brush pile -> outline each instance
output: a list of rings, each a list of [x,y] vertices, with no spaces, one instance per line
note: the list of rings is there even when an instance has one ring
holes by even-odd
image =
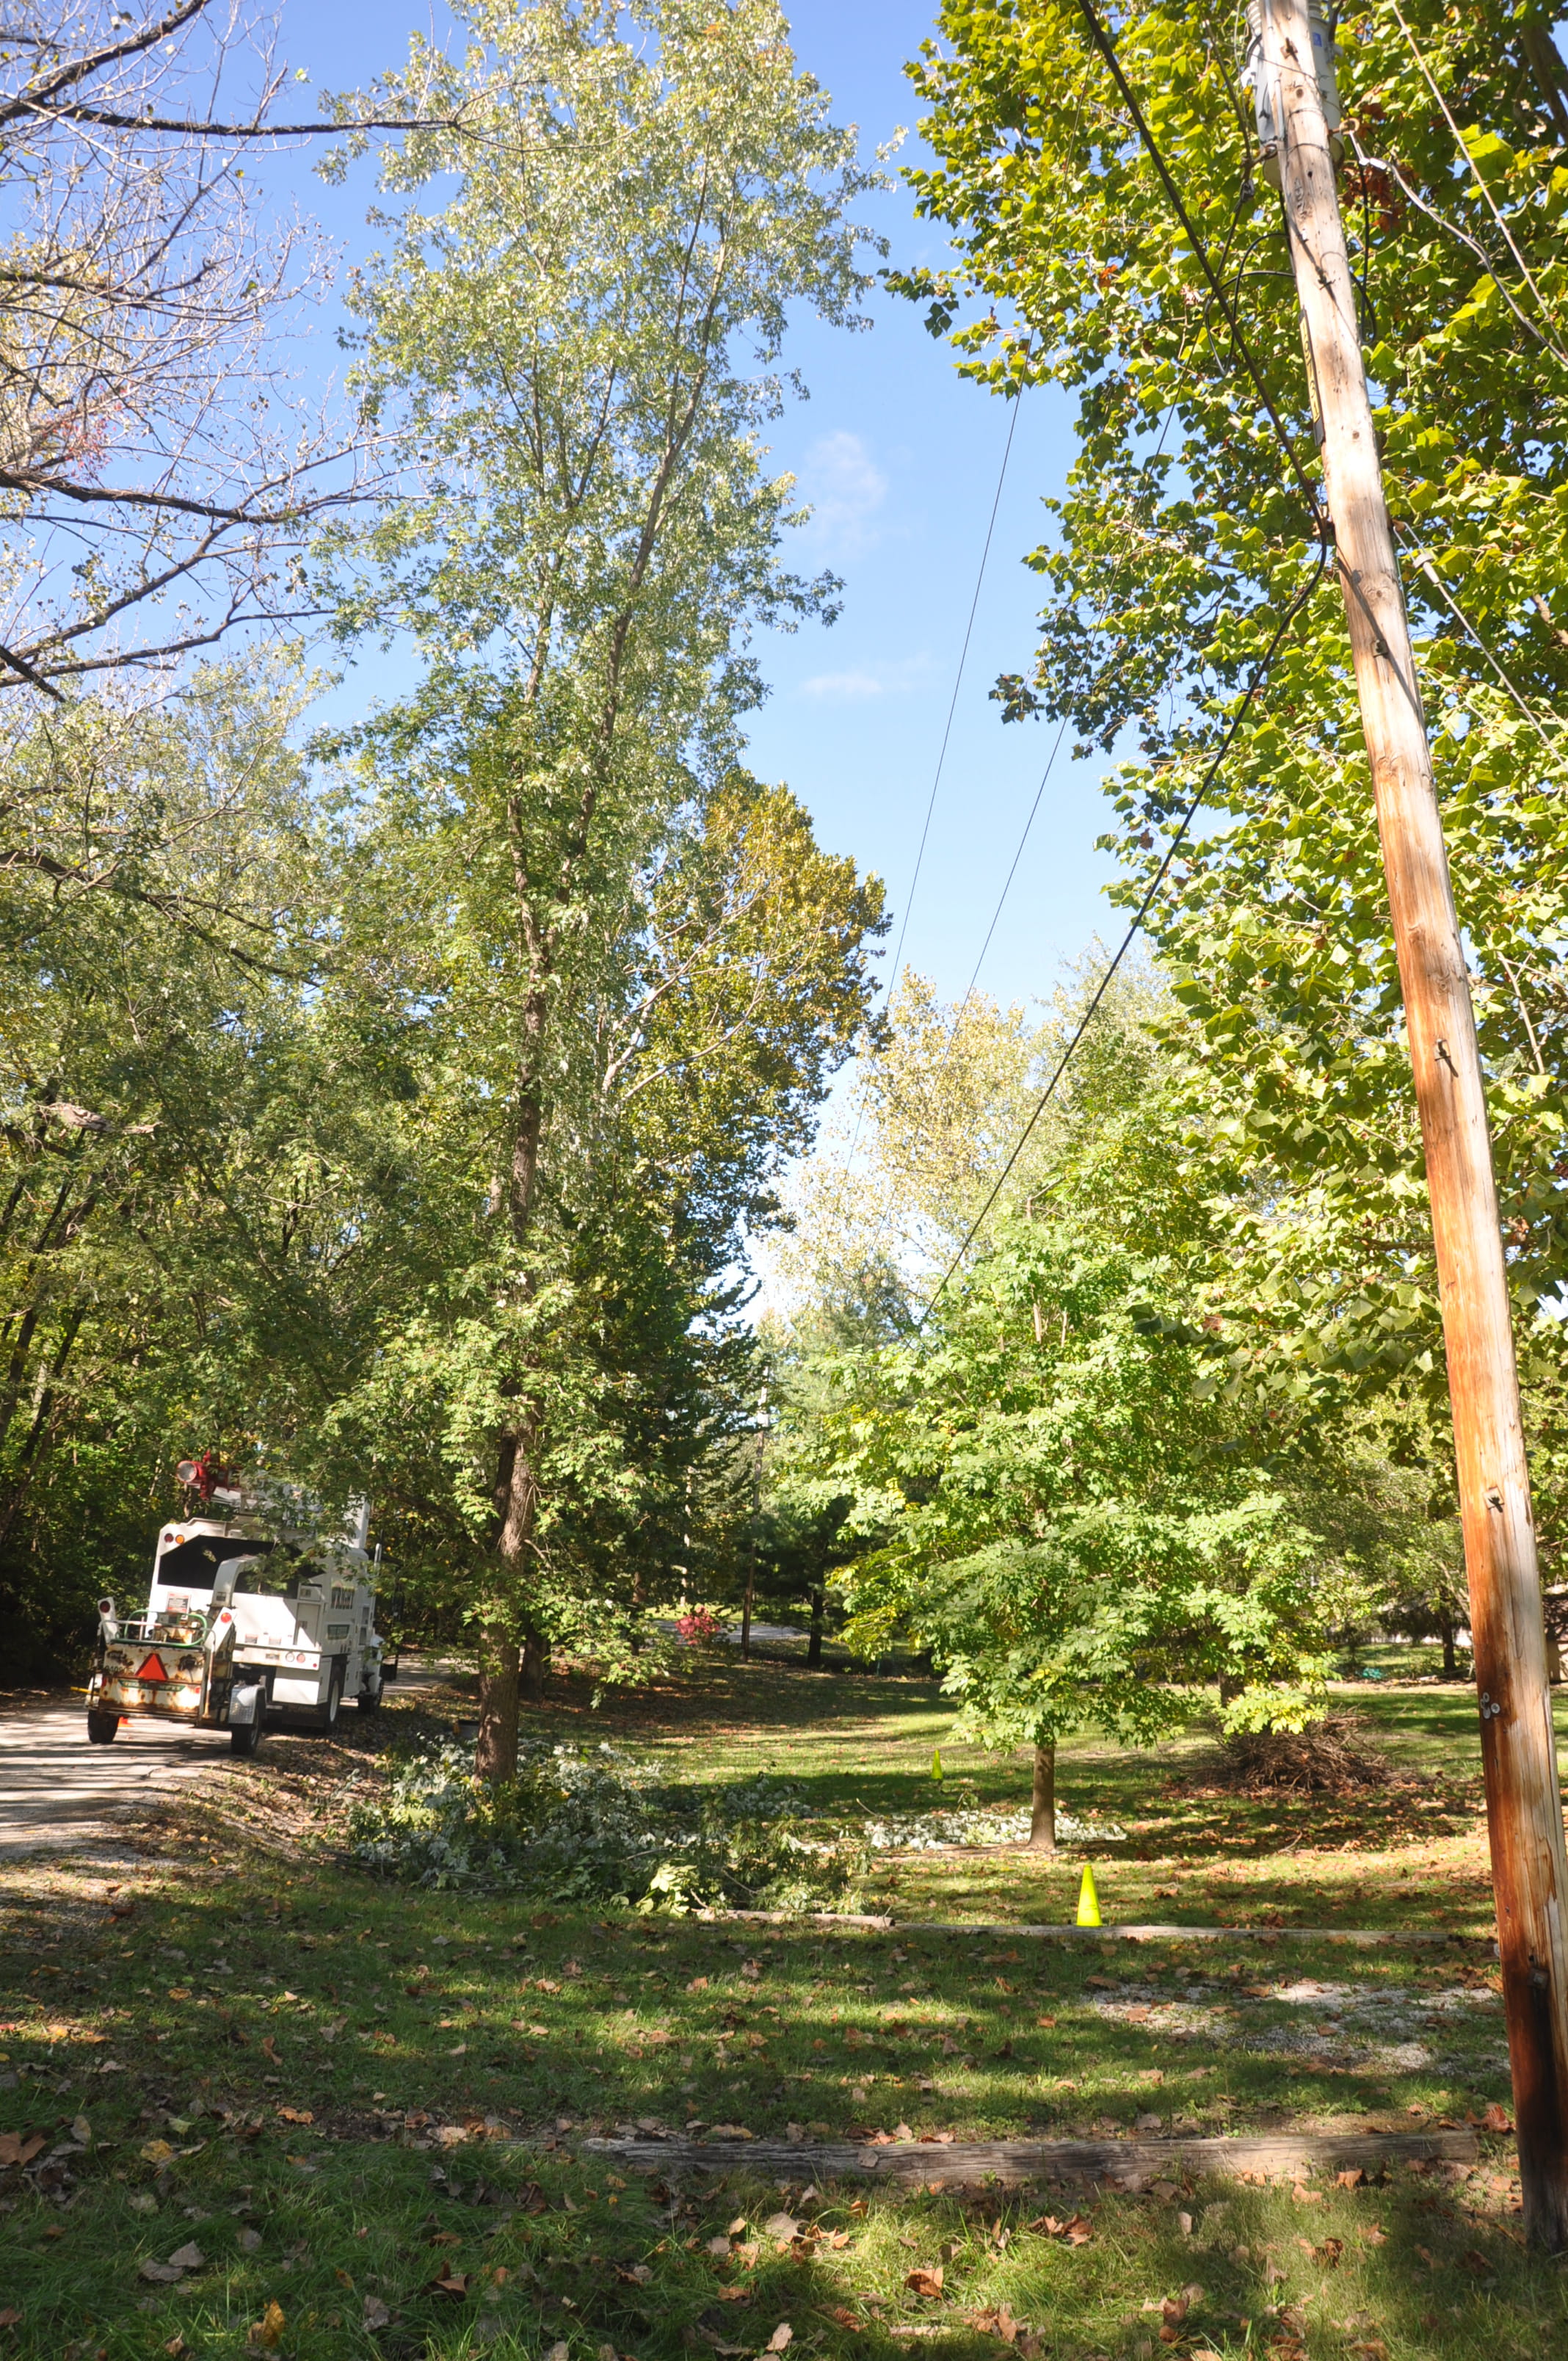
[[[1341,1795],[1387,1781],[1388,1765],[1377,1756],[1361,1718],[1349,1712],[1332,1711],[1300,1730],[1236,1732],[1223,1740],[1223,1753],[1230,1784],[1247,1792],[1272,1795],[1324,1793]]]

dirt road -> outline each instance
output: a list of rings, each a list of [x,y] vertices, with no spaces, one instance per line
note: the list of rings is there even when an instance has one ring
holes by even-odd
[[[121,1819],[146,1807],[155,1795],[193,1777],[216,1752],[228,1753],[228,1741],[223,1734],[186,1731],[148,1720],[123,1728],[112,1746],[90,1745],[82,1701],[73,1699],[0,1707],[0,1858],[42,1850],[64,1840],[111,1833]]]

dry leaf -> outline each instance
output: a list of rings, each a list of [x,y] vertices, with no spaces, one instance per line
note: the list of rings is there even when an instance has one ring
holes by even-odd
[[[711,2255],[728,2259],[732,2250],[730,2239],[727,2235],[718,2235],[707,2240],[706,2251]]]
[[[143,2279],[155,2283],[171,2284],[179,2281],[184,2276],[182,2266],[171,2263],[164,2263],[149,2259],[139,2265],[139,2274]]]
[[[23,2317],[22,2312],[16,2308],[7,2306],[0,2310],[0,2328],[7,2328],[19,2324]]]
[[[1386,2344],[1378,2339],[1368,2339],[1351,2343],[1347,2351],[1358,2357],[1358,2361],[1388,2361],[1388,2352]]]
[[[690,1994],[703,1992],[709,1988],[709,1980],[705,1976],[698,1976],[688,1982],[685,1988]]]
[[[1504,2135],[1513,2132],[1514,2125],[1505,2108],[1496,2101],[1488,2103],[1479,2118],[1471,2118],[1483,2132],[1497,2135]]]
[[[1366,2178],[1365,2171],[1359,2166],[1338,2171],[1335,2176],[1336,2184],[1340,2187],[1352,2190],[1363,2184]]]
[[[1331,2268],[1337,2268],[1342,2258],[1343,2251],[1343,2241],[1336,2237],[1332,2236],[1325,2238],[1317,2247],[1308,2249],[1318,2262]]]
[[[171,2143],[155,2138],[144,2143],[138,2152],[141,2159],[155,2165],[161,2165],[172,2159],[175,2152]]]
[[[1048,2214],[1038,2217],[1027,2225],[1030,2230],[1040,2232],[1049,2236],[1061,2237],[1069,2245],[1080,2246],[1090,2242],[1093,2235],[1092,2223],[1080,2213],[1075,2213],[1063,2221]]]
[[[460,2298],[467,2294],[468,2278],[466,2274],[454,2270],[432,2279],[427,2284],[427,2291],[438,2292]]]
[[[389,2309],[381,2298],[368,2294],[364,2300],[362,2324],[367,2331],[374,2331],[386,2327],[390,2323],[391,2316]]]
[[[170,2263],[184,2269],[199,2269],[204,2267],[205,2258],[198,2246],[192,2240],[178,2249],[170,2257]]]
[[[0,2166],[26,2166],[46,2145],[45,2136],[40,2134],[28,2136],[14,2133],[0,2134]],[[162,2149],[164,2156],[172,2156],[172,2150],[164,2143],[152,2143]]]
[[[936,2298],[942,2294],[945,2269],[939,2264],[933,2267],[917,2267],[906,2274],[904,2283],[905,2289],[920,2297]]]
[[[171,2361],[183,2361],[183,2357],[192,2350],[181,2334],[177,2333],[173,2337],[166,2341],[162,2348],[163,2352],[171,2357]]]
[[[313,2112],[308,2109],[299,2109],[280,2104],[275,2111],[278,2117],[285,2123],[300,2125],[312,2125],[314,2120]]]
[[[92,2143],[92,2136],[89,2122],[84,2114],[79,2114],[73,2120],[71,2126],[71,2134],[73,2140],[82,2147],[89,2147]]]
[[[275,2037],[269,2034],[263,2039],[261,2047],[264,2052],[274,2064],[282,2063],[276,2047]]]
[[[1476,2250],[1471,2249],[1464,2252],[1460,2258],[1461,2266],[1479,2277],[1493,2275],[1495,2266],[1487,2257]]]
[[[549,2348],[544,2361],[570,2361],[570,2346],[565,2341],[562,2340],[554,2344]]]
[[[1376,2246],[1387,2243],[1387,2235],[1379,2223],[1375,2222],[1360,2234],[1364,2243]]]
[[[799,2233],[800,2224],[796,2219],[788,2213],[781,2212],[769,2218],[763,2224],[764,2231],[769,2235],[786,2244],[794,2240]]]
[[[860,2316],[844,2305],[831,2304],[823,2308],[827,2316],[839,2325],[851,2330],[859,2330],[862,2325]]]
[[[247,2333],[247,2348],[253,2352],[275,2350],[280,2343],[286,2327],[286,2318],[281,2307],[275,2299],[267,2304],[262,2319],[251,2324]]]

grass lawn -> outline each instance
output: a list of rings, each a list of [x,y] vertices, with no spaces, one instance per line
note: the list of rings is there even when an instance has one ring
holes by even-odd
[[[1362,1801],[1261,1804],[1224,1791],[1201,1740],[1133,1757],[1083,1742],[1063,1751],[1062,1806],[1125,1833],[1092,1849],[1105,1918],[1272,1927],[1263,1943],[1058,1946],[964,1928],[1070,1918],[1083,1850],[1045,1866],[1010,1849],[881,1857],[866,1895],[893,1930],[673,1919],[391,1889],[336,1862],[334,1827],[350,1782],[376,1775],[377,1748],[463,1708],[461,1695],[409,1702],[337,1741],[270,1739],[255,1766],[216,1755],[203,1794],[168,1807],[125,1842],[11,1864],[1,1874],[0,2356],[421,2356],[644,2361],[803,2350],[855,2357],[944,2350],[1080,2361],[1197,2352],[1405,2361],[1568,2352],[1565,2270],[1521,2248],[1510,2142],[1483,2137],[1480,2166],[1404,2170],[1374,2186],[1157,2183],[1145,2197],[1056,2191],[912,2194],[842,2181],[815,2189],[692,2173],[650,2181],[576,2153],[578,2136],[641,2124],[822,2137],[880,2130],[974,2136],[1459,2123],[1508,2094],[1489,1924],[1475,1710],[1468,1689],[1387,1683],[1354,1693],[1385,1745],[1391,1774]],[[589,1711],[587,1693],[562,1684],[543,1718],[558,1733],[635,1742],[694,1780],[783,1773],[818,1803],[903,1813],[956,1801],[1017,1805],[1027,1765],[950,1745],[950,1715],[930,1685],[721,1661],[656,1694]],[[1291,1927],[1439,1926],[1466,1938],[1438,1951],[1332,1947]]]

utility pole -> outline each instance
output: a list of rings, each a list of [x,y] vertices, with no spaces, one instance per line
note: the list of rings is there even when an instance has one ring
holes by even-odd
[[[749,1532],[748,1575],[743,1601],[740,1653],[742,1660],[749,1660],[757,1557],[757,1543],[761,1512],[764,1447],[768,1419],[768,1386],[764,1378],[760,1398],[753,1472],[752,1510]]]
[[[1325,481],[1371,773],[1425,1152],[1452,1403],[1479,1702],[1489,1834],[1526,2229],[1532,2243],[1555,2250],[1568,2245],[1568,1872],[1548,1681],[1542,1609],[1505,1266],[1475,1021],[1362,357],[1354,292],[1341,225],[1325,99],[1336,119],[1331,30],[1308,0],[1254,0],[1255,84],[1266,173],[1280,185],[1321,441]]]

